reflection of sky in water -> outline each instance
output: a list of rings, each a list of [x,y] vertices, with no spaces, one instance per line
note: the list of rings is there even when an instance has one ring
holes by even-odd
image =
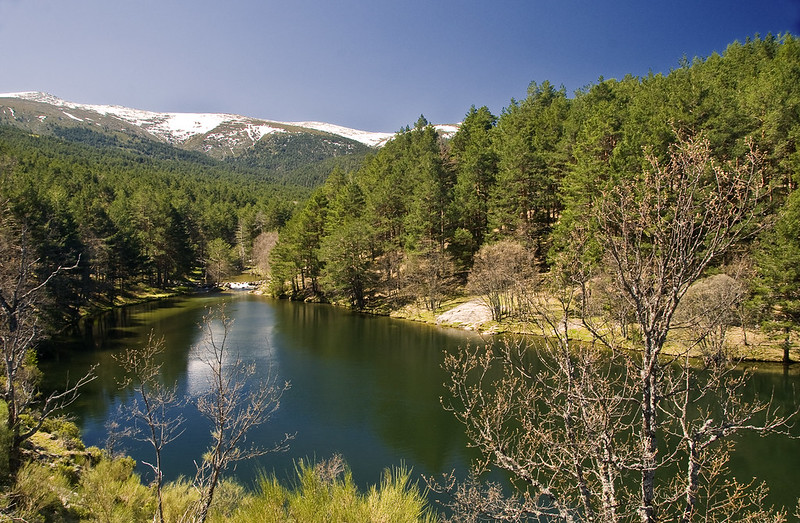
[[[223,367],[227,369],[238,360],[247,365],[254,364],[256,368],[256,377],[252,378],[257,380],[259,376],[277,376],[278,364],[277,352],[272,343],[272,335],[274,328],[274,315],[268,308],[241,307],[235,302],[226,306],[226,314],[237,319],[229,326],[227,337],[222,322],[217,319],[203,327],[201,334],[189,349],[185,379],[186,394],[195,397],[207,391],[212,375],[210,364],[215,359],[213,342],[217,349],[223,351]]]

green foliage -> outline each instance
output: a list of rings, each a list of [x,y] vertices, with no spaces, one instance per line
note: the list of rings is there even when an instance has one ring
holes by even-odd
[[[784,340],[784,360],[789,362],[789,350],[791,343],[791,331],[800,329],[800,191],[795,190],[789,197],[785,205],[780,211],[774,227],[763,232],[756,256],[758,273],[754,303],[760,310],[763,325],[768,331],[782,333]]]
[[[206,280],[213,283],[217,283],[233,273],[236,267],[236,253],[232,246],[221,238],[216,238],[208,243],[205,261]]]
[[[80,484],[80,504],[86,512],[84,519],[88,521],[129,523],[151,521],[154,508],[154,500],[151,490],[141,484],[139,477],[133,473],[135,462],[130,458],[102,459],[98,464],[84,472]]]
[[[174,481],[164,485],[162,493],[164,517],[165,521],[171,522],[176,521],[176,522],[189,520],[190,516],[198,505],[200,500],[200,494],[193,484],[185,478],[182,477]]]
[[[7,426],[8,410],[8,404],[4,401],[0,400],[0,481],[3,481],[10,474],[10,455],[13,438],[13,431]]]
[[[319,188],[311,195],[304,209],[293,216],[281,233],[280,244],[272,251],[273,280],[281,289],[286,280],[292,280],[292,295],[312,293],[319,293],[319,277],[322,271],[322,262],[320,258],[320,248],[324,237],[328,206],[328,199],[323,189]]]
[[[262,477],[259,482],[259,491],[254,498],[242,506],[230,519],[234,522],[262,521],[267,522],[301,521],[306,522],[348,522],[353,521],[376,522],[419,522],[436,521],[427,505],[423,493],[410,479],[411,473],[403,467],[385,471],[380,485],[371,487],[368,493],[359,492],[353,481],[351,472],[338,456],[314,465],[301,460],[297,466],[297,483],[293,489],[286,488],[270,477]]]
[[[451,250],[462,267],[468,267],[474,254],[483,243],[488,230],[489,202],[489,195],[495,184],[498,167],[498,155],[492,144],[493,136],[492,132],[498,120],[485,106],[477,110],[473,105],[450,143],[450,151],[455,168],[456,174],[452,206],[452,213],[456,223]]]
[[[84,450],[84,446],[81,437],[81,431],[77,424],[63,416],[49,417],[44,420],[40,428],[40,432],[48,433],[59,439],[64,446],[72,450]]]
[[[402,466],[385,470],[380,485],[371,487],[366,501],[368,506],[372,521],[415,522],[434,521],[435,517],[427,507],[427,503],[424,494],[415,483],[411,482],[411,471]]]
[[[359,310],[397,302],[420,290],[408,288],[423,252],[447,253],[454,264],[455,275],[463,284],[478,250],[489,241],[512,239],[531,249],[542,269],[570,248],[576,227],[593,242],[592,205],[602,194],[638,179],[648,167],[647,155],[665,162],[677,135],[708,137],[714,158],[722,162],[744,157],[751,141],[763,157],[761,172],[773,195],[764,213],[765,223],[779,214],[798,182],[800,156],[800,40],[788,34],[734,42],[721,54],[681,61],[670,73],[602,80],[569,96],[549,81],[531,83],[524,100],[512,100],[498,118],[485,107],[470,107],[457,134],[445,141],[422,115],[379,150],[317,132],[274,133],[243,154],[221,161],[114,131],[104,132],[77,127],[47,130],[56,136],[35,136],[0,126],[0,167],[4,173],[0,196],[12,202],[12,212],[34,230],[43,270],[80,256],[80,271],[60,276],[50,287],[53,309],[64,319],[74,318],[83,304],[102,299],[111,301],[138,281],[158,286],[170,286],[200,273],[211,252],[225,242],[235,248],[240,265],[251,263],[254,239],[265,231],[279,231],[280,239],[270,255],[273,293],[301,299],[345,300]],[[763,304],[762,310],[779,316],[789,307]],[[779,241],[765,235],[756,250]],[[602,257],[599,245],[590,252]]]
[[[326,266],[324,285],[327,293],[334,297],[344,297],[354,309],[360,310],[364,308],[367,302],[367,294],[374,285],[375,278],[372,269],[372,254],[373,236],[369,224],[355,220],[337,229],[324,239],[320,247],[321,257]]]
[[[498,168],[497,181],[492,190],[490,218],[492,228],[504,237],[517,237],[534,249],[536,257],[542,257],[546,251],[550,229],[559,216],[562,204],[558,196],[559,188],[565,175],[568,158],[564,135],[564,123],[568,115],[569,105],[564,88],[557,90],[547,81],[540,86],[533,82],[528,91],[528,97],[520,103],[513,102],[504,112],[498,122],[494,142],[498,157]]]
[[[17,474],[15,484],[3,496],[0,514],[10,516],[13,520],[33,522],[59,521],[64,519],[68,512],[63,501],[71,495],[72,489],[68,479],[56,469],[45,465],[31,462],[22,466]]]
[[[257,492],[250,492],[234,481],[224,480],[219,484],[207,520],[213,523],[303,521],[349,522],[353,521],[396,522],[414,522],[435,521],[434,515],[427,505],[424,493],[411,479],[411,471],[403,467],[386,470],[379,484],[361,493],[354,484],[351,473],[340,457],[336,456],[329,460],[314,464],[300,461],[297,466],[297,482],[291,486],[283,486],[272,476],[259,478]],[[78,483],[72,486],[67,478],[49,466],[30,463],[23,466],[13,487],[0,498],[0,514],[26,521],[86,521],[132,523],[153,521],[155,509],[155,494],[153,488],[142,485],[139,476],[133,473],[135,462],[129,457],[112,459],[104,455],[95,465],[85,467]],[[163,486],[163,503],[165,521],[191,521],[200,502],[198,490],[184,477]]]
[[[68,141],[54,137],[32,136],[8,127],[0,127],[0,201],[10,202],[6,211],[29,230],[44,272],[80,258],[79,269],[60,275],[49,284],[50,306],[44,309],[53,312],[50,323],[75,319],[83,306],[96,301],[112,301],[140,282],[163,287],[182,282],[200,268],[199,261],[211,240],[221,238],[246,254],[258,233],[283,226],[293,212],[296,202],[305,199],[306,190],[298,187],[264,182],[263,174],[216,161],[197,153],[176,152],[166,145],[154,146],[158,151],[149,151],[136,144],[137,140],[76,130],[61,133]]]
[[[357,167],[371,148],[358,142],[329,134],[301,132],[303,133],[274,133],[263,138],[252,147],[239,156],[228,158],[225,162],[231,165],[267,171],[275,181],[289,185],[296,185],[313,188],[323,184],[329,172],[335,168],[352,169]]]
[[[800,41],[789,35],[732,43],[723,54],[685,62],[668,74],[603,80],[576,93],[573,99],[549,82],[531,83],[525,100],[513,100],[498,118],[484,108],[471,107],[457,133],[446,142],[423,117],[403,130],[353,172],[333,168],[323,188],[282,232],[275,253],[274,290],[299,297],[324,294],[333,299],[347,299],[354,308],[368,308],[410,296],[432,306],[455,287],[427,286],[420,274],[431,273],[430,253],[448,254],[455,265],[450,271],[463,283],[481,246],[507,238],[521,243],[544,269],[573,247],[575,229],[588,239],[587,256],[598,260],[604,254],[596,239],[592,206],[602,195],[621,185],[635,183],[649,167],[648,157],[664,163],[678,135],[708,137],[713,157],[722,163],[746,156],[751,141],[762,155],[764,182],[772,187],[772,198],[765,212],[765,221],[778,211],[797,182],[795,173],[800,172],[800,153],[796,145],[800,136]]]

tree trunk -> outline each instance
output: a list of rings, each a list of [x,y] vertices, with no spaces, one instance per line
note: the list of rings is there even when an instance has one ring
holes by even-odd
[[[641,504],[639,508],[640,519],[644,523],[652,523],[656,521],[655,508],[655,483],[657,444],[657,405],[658,401],[657,394],[656,359],[658,352],[654,348],[646,346],[643,358],[641,375],[642,397],[642,422],[640,439],[641,449]]]
[[[689,439],[689,457],[687,474],[686,497],[686,503],[681,521],[684,523],[689,523],[695,513],[695,507],[697,498],[697,494],[699,486],[699,472],[701,467],[699,453],[696,442]]]
[[[785,337],[783,343],[783,361],[782,359],[783,364],[787,365],[791,363],[790,354],[791,342],[790,337],[791,331],[789,327],[785,327],[784,330]]]

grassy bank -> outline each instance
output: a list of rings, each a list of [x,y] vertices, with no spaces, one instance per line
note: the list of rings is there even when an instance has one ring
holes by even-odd
[[[132,523],[153,521],[156,510],[156,494],[154,486],[145,484],[135,472],[135,461],[128,457],[114,457],[95,447],[86,449],[78,437],[79,429],[66,420],[51,420],[25,447],[25,462],[13,480],[9,478],[6,459],[3,473],[5,480],[0,496],[0,521],[55,522],[99,521]],[[339,456],[320,462],[297,462],[295,480],[289,485],[282,484],[272,476],[262,475],[251,489],[228,479],[221,482],[215,496],[207,521],[214,523],[303,521],[308,522],[431,522],[437,519],[425,500],[424,489],[411,480],[411,471],[401,467],[385,471],[382,480],[365,491],[358,491],[347,466]],[[168,522],[192,521],[199,502],[198,492],[190,481],[182,478],[165,485],[163,492],[164,517]]]
[[[387,312],[391,317],[434,325],[471,330],[488,334],[510,333],[532,335],[543,335],[542,329],[532,323],[511,319],[505,319],[499,322],[492,320],[488,308],[477,321],[473,310],[481,306],[479,298],[472,296],[464,296],[444,301],[436,311],[430,311],[415,302]],[[750,362],[763,362],[778,363],[782,362],[783,354],[782,340],[775,339],[760,329],[736,327],[727,330],[725,334],[725,351],[732,358]],[[663,351],[667,354],[676,355],[688,352],[691,357],[703,357],[702,349],[693,341],[691,329],[674,328],[671,332]],[[575,340],[592,341],[592,335],[577,319],[569,325],[569,333]],[[793,332],[791,357],[794,362],[800,361],[800,336]],[[635,341],[623,340],[628,348],[635,350]],[[459,314],[460,308],[465,313]]]
[[[179,285],[165,289],[141,283],[130,287],[124,292],[114,297],[113,300],[107,299],[99,300],[95,300],[81,307],[80,312],[81,316],[86,317],[94,316],[118,308],[182,296],[196,294],[200,292],[207,292],[210,290],[193,285]]]

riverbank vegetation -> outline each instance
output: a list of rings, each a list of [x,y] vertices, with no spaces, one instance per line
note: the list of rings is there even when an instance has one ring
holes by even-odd
[[[187,288],[217,282],[224,273],[242,265],[241,245],[249,245],[261,233],[280,228],[290,216],[296,203],[305,199],[308,190],[302,186],[278,183],[259,173],[194,154],[177,151],[172,158],[165,152],[148,156],[140,151],[120,146],[94,147],[84,142],[71,142],[55,137],[32,135],[4,126],[0,130],[0,200],[5,203],[2,212],[27,229],[43,270],[67,263],[77,263],[76,270],[60,275],[48,288],[54,306],[48,308],[52,326],[65,325],[85,312]]]
[[[153,485],[145,482],[134,470],[135,462],[129,457],[113,457],[98,448],[84,449],[78,438],[79,429],[65,420],[48,426],[55,432],[40,433],[50,449],[38,448],[36,457],[27,463],[0,495],[0,519],[11,521],[42,522],[70,522],[87,521],[128,523],[153,522],[159,502]],[[403,468],[386,470],[382,480],[365,491],[357,489],[347,466],[339,456],[317,462],[298,461],[296,468],[296,477],[287,483],[265,474],[250,488],[230,479],[222,480],[207,515],[207,522],[281,522],[372,521],[415,522],[436,521],[421,488],[412,478],[411,471]],[[164,522],[193,521],[202,496],[187,479],[180,479],[164,484],[161,493]],[[56,448],[63,444],[69,448]]]
[[[369,158],[358,171],[334,171],[286,225],[272,254],[273,292],[299,299],[320,299],[341,302],[354,308],[387,313],[412,304],[434,312],[444,301],[463,294],[465,288],[490,303],[493,321],[525,316],[523,281],[527,272],[547,273],[560,255],[575,248],[574,232],[580,231],[591,240],[585,252],[596,260],[610,254],[591,238],[599,227],[594,207],[603,195],[639,181],[649,172],[672,161],[671,150],[684,139],[707,145],[707,170],[713,164],[744,163],[752,150],[763,196],[749,229],[725,255],[711,259],[701,278],[724,274],[744,289],[732,305],[738,313],[726,315],[729,325],[772,333],[788,361],[799,321],[800,281],[796,268],[800,247],[796,215],[799,153],[795,142],[800,131],[800,44],[790,35],[734,43],[722,54],[685,62],[667,75],[653,74],[643,78],[603,79],[570,97],[549,82],[531,84],[526,99],[513,101],[496,117],[485,107],[470,109],[456,135],[446,141],[422,118]],[[615,308],[620,329],[629,329],[632,311],[621,300],[607,294],[604,306]],[[512,267],[520,262],[505,255],[487,266],[483,258],[498,249],[524,251],[529,260],[525,270]],[[603,275],[597,274],[593,293],[604,293]],[[520,278],[499,276],[508,270]]]

